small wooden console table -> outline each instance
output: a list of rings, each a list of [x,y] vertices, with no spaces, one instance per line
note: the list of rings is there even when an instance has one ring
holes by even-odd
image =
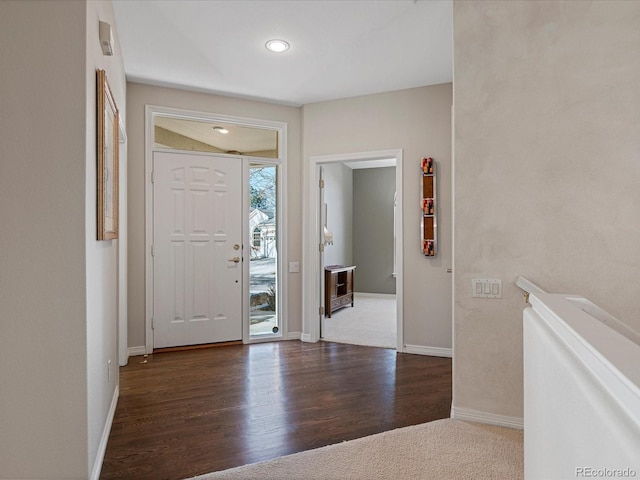
[[[330,318],[333,311],[351,304],[352,308],[354,305],[354,288],[355,266],[334,265],[325,267],[325,315]]]

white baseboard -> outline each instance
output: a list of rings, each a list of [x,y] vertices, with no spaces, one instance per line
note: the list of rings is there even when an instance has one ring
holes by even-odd
[[[145,346],[138,346],[136,347],[128,347],[128,353],[129,357],[138,356],[147,354]],[[302,334],[301,332],[289,332],[285,339],[286,340],[301,340]],[[273,341],[273,339],[270,339],[266,341]]]
[[[360,296],[361,296],[369,298],[392,299],[397,297],[396,293],[392,294],[376,293],[363,292],[359,292],[355,291],[353,295]]]
[[[451,417],[457,420],[461,420],[499,426],[522,430],[524,427],[523,417],[512,417],[483,412],[472,409],[452,406],[451,413]]]
[[[415,345],[405,345],[404,349],[404,353],[416,354],[430,356],[443,357],[452,358],[452,349],[450,348],[431,347]]]
[[[119,386],[116,385],[107,417],[105,423],[101,439],[99,444],[97,453],[91,473],[90,480],[99,480],[100,475],[105,453],[106,451],[108,440],[114,417],[119,396]]]
[[[146,352],[146,348],[143,344],[143,346],[129,347],[128,350],[128,355],[131,356],[137,356],[144,355],[148,352]]]
[[[301,333],[301,335],[300,340],[304,342],[311,342],[311,335],[309,334]]]

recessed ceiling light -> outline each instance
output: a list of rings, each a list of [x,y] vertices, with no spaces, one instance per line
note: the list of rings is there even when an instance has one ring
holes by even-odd
[[[280,53],[285,51],[289,49],[290,46],[289,43],[283,40],[275,39],[268,41],[265,45],[268,50],[276,53]]]
[[[229,130],[223,127],[219,126],[215,126],[211,128],[218,133],[225,134],[229,133]]]

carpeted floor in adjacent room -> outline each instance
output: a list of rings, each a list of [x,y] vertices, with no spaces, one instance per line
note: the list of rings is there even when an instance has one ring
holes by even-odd
[[[325,317],[323,321],[322,337],[326,341],[387,348],[397,348],[396,295],[361,293],[357,291],[354,295],[354,307],[348,306],[334,312],[331,318]]]

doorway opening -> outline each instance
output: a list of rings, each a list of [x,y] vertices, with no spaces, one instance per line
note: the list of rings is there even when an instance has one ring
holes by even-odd
[[[325,257],[330,249],[336,247],[337,235],[333,229],[331,208],[327,209],[326,226],[333,236],[333,245],[327,246],[325,240],[325,220],[323,213],[326,193],[321,187],[322,168],[336,165],[349,164],[346,168],[358,170],[365,168],[395,166],[395,179],[388,199],[396,213],[391,228],[391,243],[402,246],[402,149],[348,154],[328,155],[311,157],[307,179],[308,191],[305,230],[304,252],[305,263],[312,271],[304,277],[304,305],[305,319],[303,340],[312,342],[320,340],[324,336],[323,325],[325,313],[325,286],[324,278],[325,266],[332,264],[331,255],[326,262]],[[395,317],[395,327],[396,332],[395,347],[398,351],[402,351],[403,340],[402,275],[402,249],[390,247],[389,251],[387,276],[395,285]],[[353,244],[350,258],[347,247],[343,257],[347,263],[354,262],[353,250],[361,249],[362,240],[358,240],[358,244]],[[358,265],[355,265],[355,302],[358,302]],[[346,306],[343,310],[347,312],[351,306]],[[358,305],[354,303],[354,312]],[[323,178],[325,187],[327,180]],[[381,295],[394,295],[390,293]]]
[[[190,273],[182,274],[182,270],[169,268],[182,292],[174,303],[187,305],[199,297],[201,310],[210,309],[208,314],[198,314],[190,320],[191,324],[221,321],[224,314],[208,307],[209,300],[218,292],[217,283],[227,277],[220,272],[234,270],[239,274],[231,280],[242,293],[236,303],[240,311],[236,337],[245,343],[286,338],[286,282],[279,281],[283,276],[282,258],[286,258],[286,237],[279,234],[286,216],[285,204],[286,187],[281,179],[286,178],[286,123],[229,116],[148,105],[146,109],[145,194],[145,308],[146,330],[145,353],[152,353],[154,349],[155,326],[162,321],[172,326],[186,321],[181,310],[169,305],[167,319],[156,318],[156,299],[163,296],[156,286],[167,277],[154,271],[155,228],[181,200],[180,191],[172,185],[188,170],[196,172],[189,187],[193,193],[192,208],[185,208],[185,218],[211,219],[211,245],[221,245],[219,226],[236,220],[240,226],[239,238],[220,248],[211,247],[210,254],[197,261],[194,257],[189,260],[199,272],[206,272],[214,263],[209,260],[219,255],[220,274],[200,275],[202,281],[195,281]],[[222,185],[228,177],[223,169],[204,163],[194,168],[171,170],[167,190],[171,205],[161,208],[154,204],[155,175],[154,156],[160,154],[179,154],[186,158],[214,158],[240,165],[240,172],[229,185]],[[207,189],[210,184],[224,186],[224,192],[234,190],[240,192],[231,209],[219,201],[217,216],[209,216],[206,209],[210,203],[201,192]],[[192,229],[195,247],[201,233],[199,221]],[[181,229],[168,225],[167,242],[171,243],[173,232]],[[169,347],[185,343],[168,338],[162,343]],[[224,196],[213,188],[210,197],[216,201]],[[208,343],[197,338],[189,338],[189,344]],[[258,220],[253,222],[251,215],[254,210]],[[210,171],[208,178],[201,172]]]
[[[321,209],[324,238],[323,264],[320,282],[324,281],[324,314],[321,319],[320,338],[327,341],[390,348],[395,348],[397,344],[395,251],[394,228],[396,183],[395,178],[395,158],[374,161],[340,162],[320,166],[322,202]]]

